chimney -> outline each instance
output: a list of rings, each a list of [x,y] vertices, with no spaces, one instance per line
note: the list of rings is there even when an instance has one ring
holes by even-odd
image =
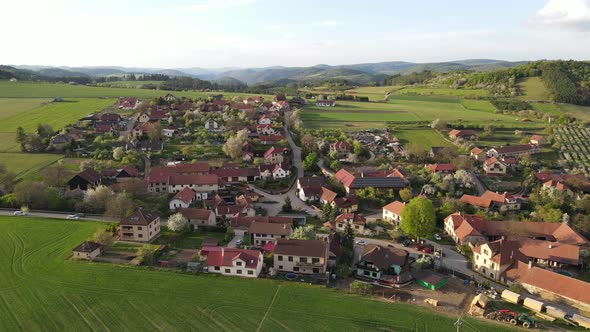
[[[224,255],[224,247],[221,247],[222,251],[221,249],[222,254],[222,258]]]
[[[531,269],[532,267],[532,260],[529,260],[528,264],[528,268]]]
[[[552,244],[549,244],[548,248],[549,246],[549,249],[551,249],[553,248]]]

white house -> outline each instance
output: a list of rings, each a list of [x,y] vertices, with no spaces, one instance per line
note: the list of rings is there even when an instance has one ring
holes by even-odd
[[[262,269],[263,263],[263,257],[261,251],[219,247],[208,247],[205,249],[201,250],[201,256],[205,255],[207,257],[204,265],[208,273],[216,273],[229,276],[235,276],[255,278],[258,277]]]
[[[197,197],[196,192],[191,189],[186,187],[177,193],[174,197],[169,203],[170,210],[175,210],[181,208],[185,208],[189,207],[191,203],[195,201]]]
[[[259,125],[271,125],[272,121],[267,115],[264,114],[259,117],[258,122]]]
[[[401,221],[401,215],[403,210],[406,204],[399,201],[395,201],[388,204],[383,207],[383,214],[382,219],[391,223],[395,225],[399,225]]]
[[[491,175],[502,175],[506,174],[507,169],[507,165],[503,162],[499,160],[495,157],[492,157],[487,159],[484,163],[483,168],[486,174]]]
[[[219,124],[214,120],[212,119],[208,119],[205,123],[204,128],[210,131],[214,131],[218,129],[219,128]]]

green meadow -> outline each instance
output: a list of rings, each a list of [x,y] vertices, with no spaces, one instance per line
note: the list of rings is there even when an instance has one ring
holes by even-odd
[[[349,295],[337,290],[293,282],[178,273],[103,263],[78,262],[71,259],[71,250],[105,224],[100,223],[44,219],[31,217],[0,217],[0,319],[2,330],[13,331],[226,331],[455,331],[454,323],[458,317],[441,315],[428,308],[402,303],[388,303],[354,295]],[[512,331],[511,327],[465,317],[464,329],[472,331]]]

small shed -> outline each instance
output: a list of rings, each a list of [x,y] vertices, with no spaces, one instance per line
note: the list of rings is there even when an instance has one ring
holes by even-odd
[[[78,246],[73,250],[73,254],[74,258],[80,259],[91,260],[95,258],[101,254],[103,249],[103,245],[95,242],[85,241]]]
[[[552,306],[548,306],[550,305],[546,306],[546,314],[553,317],[561,319],[565,319],[564,318],[568,313],[565,311],[559,308]]]
[[[447,279],[443,276],[439,274],[432,271],[422,270],[414,273],[414,277],[419,285],[432,290],[436,290],[443,286],[447,283]]]
[[[521,295],[516,293],[509,290],[504,290],[501,295],[502,299],[503,299],[508,302],[509,302],[516,304],[520,304],[518,303],[522,301],[522,299]]]
[[[528,297],[524,299],[523,305],[528,308],[537,312],[541,312],[545,306],[546,305],[542,302]]]

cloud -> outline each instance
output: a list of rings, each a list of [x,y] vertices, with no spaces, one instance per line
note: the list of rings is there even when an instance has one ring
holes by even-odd
[[[529,23],[535,26],[547,26],[562,27],[584,31],[590,31],[590,0],[549,0],[545,6],[537,12],[534,16],[530,18]]]
[[[331,20],[326,20],[316,23],[317,26],[326,27],[334,27],[343,25],[343,22]]]

